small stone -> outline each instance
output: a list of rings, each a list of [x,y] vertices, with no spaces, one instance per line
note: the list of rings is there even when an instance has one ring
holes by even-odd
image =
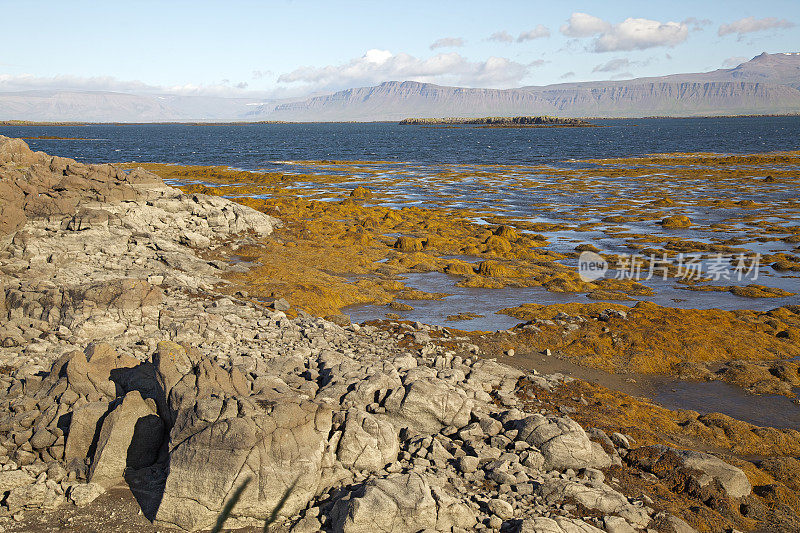
[[[504,520],[507,520],[513,518],[513,507],[507,502],[503,500],[497,499],[493,499],[488,502],[488,507],[491,512],[498,517]]]
[[[630,442],[626,436],[618,432],[614,432],[611,436],[611,440],[617,447],[625,449],[630,449]]]
[[[69,499],[78,506],[85,506],[92,502],[105,492],[105,489],[100,485],[96,483],[84,484],[74,485],[69,492]]]
[[[479,458],[474,456],[466,455],[459,458],[457,463],[459,470],[463,473],[471,473],[476,471],[479,464]]]

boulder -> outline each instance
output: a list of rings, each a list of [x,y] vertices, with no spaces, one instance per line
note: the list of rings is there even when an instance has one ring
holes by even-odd
[[[729,464],[710,454],[688,450],[680,450],[661,445],[640,447],[628,453],[625,460],[662,478],[670,477],[683,474],[696,480],[700,487],[704,487],[713,482],[718,482],[727,495],[732,498],[741,498],[751,494],[752,486],[746,474],[740,469]]]
[[[504,520],[507,520],[513,518],[514,512],[512,505],[505,501],[497,498],[494,498],[489,501],[487,505],[488,508],[491,513]]]
[[[162,420],[156,415],[156,406],[154,400],[144,400],[138,391],[131,391],[121,401],[103,420],[89,474],[89,481],[107,488],[122,480],[127,468],[138,469],[151,465],[156,461],[163,438],[164,426]]]
[[[414,533],[426,529],[435,530],[437,526],[437,504],[432,495],[430,486],[424,477],[416,473],[411,473],[391,477],[371,480],[349,495],[336,502],[332,512],[333,532],[338,533],[372,533],[377,531],[388,533]]]
[[[603,531],[583,521],[577,519],[562,517],[551,518],[541,517],[536,517],[523,520],[517,529],[517,533],[603,533]]]
[[[248,478],[252,479],[233,511],[232,519],[256,519],[262,521],[270,515],[288,491],[288,498],[281,512],[285,516],[291,516],[304,508],[320,488],[321,464],[332,422],[330,409],[290,392],[277,399],[267,399],[256,396],[235,398],[229,397],[215,403],[219,408],[194,409],[201,403],[184,404],[171,431],[169,448],[169,470],[163,496],[155,518],[157,524],[194,530],[210,526],[231,494]]]
[[[20,165],[36,163],[40,157],[37,153],[32,151],[22,139],[11,138],[0,135],[0,166],[4,163],[12,163]]]
[[[36,484],[12,489],[5,499],[5,504],[11,513],[16,513],[23,510],[30,509],[54,509],[60,506],[64,502],[64,498],[53,489],[48,487],[44,484]]]
[[[359,409],[351,408],[347,413],[343,432],[337,448],[337,459],[347,468],[358,470],[377,471],[396,460],[399,449],[399,442],[397,432],[392,424],[384,420],[380,420],[373,416]]]
[[[85,506],[92,502],[104,493],[105,491],[102,485],[95,483],[83,484],[73,485],[69,492],[69,498],[76,506]]]
[[[640,528],[646,527],[650,521],[649,516],[646,509],[635,506],[628,501],[627,497],[604,484],[600,484],[596,486],[589,486],[566,479],[555,478],[545,481],[538,489],[539,493],[549,505],[556,505],[565,501],[576,502],[588,509],[595,510],[602,514],[619,516]]]
[[[600,444],[590,441],[584,430],[578,423],[567,417],[544,416],[540,414],[536,414],[519,421],[517,439],[522,440],[539,449],[544,457],[544,468],[562,470],[570,468],[580,469],[589,467],[596,468],[604,468],[610,466],[611,460]]]
[[[435,482],[431,482],[431,492],[437,504],[437,518],[436,531],[451,531],[452,528],[459,528],[468,530],[472,530],[477,522],[475,512],[467,505],[449,493]]]
[[[26,472],[22,470],[6,470],[4,471],[0,471],[0,495],[17,488],[35,483],[35,479]]]
[[[109,404],[107,400],[88,403],[74,409],[71,414],[69,429],[66,441],[64,460],[67,465],[74,464],[75,461],[81,463],[94,452],[94,446],[101,427],[101,418],[108,412]]]
[[[110,345],[101,342],[94,344],[90,344],[84,352],[72,352],[66,365],[66,374],[69,387],[80,395],[90,396],[101,395],[113,400],[117,394],[117,386],[111,379],[111,371],[120,368],[132,368],[139,364],[138,360],[130,356],[122,356],[116,353]]]
[[[435,433],[445,427],[450,426],[461,428],[469,423],[472,411],[473,401],[467,397],[463,390],[455,387],[438,378],[420,378],[406,385],[405,389],[398,389],[393,391],[386,400],[385,407],[390,420],[395,423],[396,427],[410,427],[420,432],[430,434]]]
[[[25,225],[27,221],[27,217],[23,208],[25,195],[19,187],[12,183],[4,181],[0,181],[0,236],[9,235],[14,233]]]

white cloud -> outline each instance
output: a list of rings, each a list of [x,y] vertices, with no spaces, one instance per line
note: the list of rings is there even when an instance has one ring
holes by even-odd
[[[432,50],[439,48],[463,47],[465,42],[463,38],[445,37],[437,40],[432,43],[429,48]]]
[[[731,34],[737,34],[740,38],[747,33],[762,31],[770,29],[784,29],[794,27],[795,24],[785,19],[779,19],[775,17],[770,17],[759,19],[751,16],[737,20],[728,24],[721,25],[718,30],[718,35],[723,36]]]
[[[663,23],[651,20],[639,18],[629,18],[621,23],[613,25],[612,29],[600,35],[594,43],[594,50],[598,52],[641,50],[655,47],[666,46],[670,47],[684,42],[688,36],[688,28],[686,24],[674,22]]]
[[[499,31],[492,34],[487,40],[498,42],[504,42],[509,43],[514,41],[514,37],[507,32],[508,31],[502,30],[504,31]]]
[[[573,13],[565,25],[559,29],[565,36],[580,38],[595,37],[590,47],[590,51],[601,52],[641,50],[656,47],[666,46],[670,47],[682,43],[687,39],[689,30],[686,22],[663,22],[640,18],[628,18],[617,24],[612,24],[597,17],[583,13]]]
[[[232,83],[228,80],[224,80],[220,83],[211,85],[201,85],[189,84],[173,86],[161,86],[148,84],[137,80],[121,80],[108,76],[84,77],[69,75],[60,75],[49,77],[36,76],[31,74],[12,75],[8,74],[0,74],[0,91],[29,91],[33,90],[72,91],[100,91],[147,94],[159,93],[164,94],[208,96],[229,96],[244,95],[248,86],[247,82]]]
[[[575,12],[569,18],[567,24],[561,26],[560,30],[565,36],[578,38],[585,37],[589,37],[607,31],[611,28],[611,24],[597,17],[585,13]]]
[[[491,57],[484,61],[470,61],[457,53],[442,53],[426,58],[418,58],[404,53],[394,54],[389,51],[373,49],[368,51],[365,55],[342,64],[319,67],[302,67],[278,77],[278,82],[285,84],[305,84],[308,88],[320,90],[335,90],[357,86],[372,85],[391,80],[402,80],[475,86],[510,87],[519,83],[537,63],[523,64],[500,57]]]
[[[565,73],[560,76],[560,79],[566,79],[574,77],[576,75],[574,71],[570,71]]]
[[[551,34],[549,29],[542,24],[538,24],[535,28],[526,32],[521,33],[516,39],[517,42],[523,42],[532,40],[542,38],[550,37]]]
[[[749,58],[741,56],[733,56],[735,57],[730,57],[724,60],[722,63],[723,68],[732,68],[737,66],[749,60]]]
[[[0,74],[0,90],[5,91],[50,90],[82,90],[105,91],[136,92],[150,92],[156,90],[156,86],[149,85],[139,81],[122,81],[110,76],[83,77],[68,75],[60,75],[49,77],[42,77],[29,74],[12,75],[8,74]]]
[[[626,58],[616,58],[618,59],[613,59],[603,64],[598,65],[593,68],[592,72],[616,72],[628,69],[632,66],[632,62]]]
[[[704,27],[712,24],[711,20],[706,18],[702,19],[699,19],[695,17],[688,17],[682,21],[682,25],[683,24],[690,26],[692,30],[697,31],[702,31]]]

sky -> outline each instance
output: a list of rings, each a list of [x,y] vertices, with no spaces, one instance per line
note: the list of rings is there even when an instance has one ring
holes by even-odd
[[[393,81],[411,80],[458,86],[500,88],[661,75],[729,68],[763,52],[800,52],[800,0],[704,0],[659,2],[625,1],[439,1],[415,2],[282,0],[278,1],[162,1],[0,0],[0,91],[68,89],[191,95],[289,98]]]

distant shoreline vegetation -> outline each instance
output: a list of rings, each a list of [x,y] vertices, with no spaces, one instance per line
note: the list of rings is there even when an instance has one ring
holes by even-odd
[[[597,125],[584,120],[576,118],[563,118],[548,116],[517,116],[515,117],[493,117],[471,118],[407,118],[400,121],[399,125],[444,126],[475,125],[489,127],[593,127]]]

